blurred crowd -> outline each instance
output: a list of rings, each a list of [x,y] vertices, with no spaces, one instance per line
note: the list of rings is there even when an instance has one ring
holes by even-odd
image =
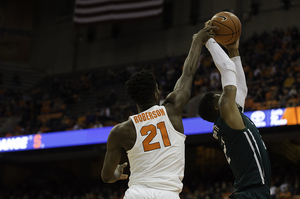
[[[180,76],[186,55],[174,57],[170,57],[154,62],[133,64],[114,68],[100,68],[96,71],[83,73],[77,76],[70,75],[64,78],[50,77],[51,81],[47,87],[40,84],[29,90],[6,89],[0,86],[0,119],[11,118],[16,118],[17,122],[4,130],[0,130],[0,137],[40,133],[92,128],[99,128],[105,126],[111,126],[127,120],[129,115],[137,113],[136,105],[130,101],[124,102],[117,97],[125,93],[116,93],[114,89],[106,90],[112,86],[124,85],[125,81],[132,75],[143,68],[152,70],[159,85],[162,101],[172,89]],[[248,91],[245,107],[246,111],[280,108],[300,105],[300,36],[297,27],[293,27],[285,29],[279,29],[254,35],[240,44],[240,52],[247,81]],[[192,90],[192,97],[196,96],[207,91],[221,91],[220,76],[207,49],[203,47],[203,52],[200,59]],[[68,105],[79,103],[82,95],[88,95],[92,92],[98,92],[98,100],[90,109],[78,114],[68,114]],[[15,85],[22,85],[21,79],[16,74],[13,79]],[[4,74],[0,74],[0,84],[3,84],[2,78]]]
[[[234,180],[231,172],[227,168],[223,168],[216,173],[206,172],[209,173],[205,175],[196,174],[185,176],[183,183],[184,183],[184,189],[180,195],[182,199],[229,199],[229,195],[235,190],[233,184]],[[297,166],[277,166],[272,165],[272,179],[270,191],[273,199],[296,199],[300,198],[300,174]]]
[[[43,175],[43,179],[32,178],[26,181],[21,183],[13,188],[8,188],[4,186],[0,186],[0,199],[122,199],[127,188],[128,181],[118,181],[112,184],[106,184],[100,180],[68,178],[70,179],[58,180],[53,178],[45,178]],[[229,199],[229,195],[234,191],[232,173],[227,169],[221,169],[218,173],[195,174],[185,175],[183,182],[184,186],[180,196],[181,199]],[[300,195],[300,186],[299,182],[300,178],[298,169],[293,167],[286,167],[286,166],[272,172],[272,177],[271,194],[273,199],[299,199]]]

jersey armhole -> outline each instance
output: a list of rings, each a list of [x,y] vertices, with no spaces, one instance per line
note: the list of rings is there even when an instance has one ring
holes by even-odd
[[[223,118],[222,118],[220,114],[219,117],[219,118],[223,125],[227,128],[233,131],[241,132],[241,133],[248,129],[248,126],[246,121],[244,120],[246,119],[243,115],[243,113],[239,110],[240,113],[244,124],[245,128],[241,129],[233,129],[227,125],[227,124]]]
[[[175,129],[172,123],[169,118],[168,113],[165,107],[163,105],[163,108],[166,114],[166,121],[174,131],[175,132],[180,135],[184,138],[186,138],[186,135],[185,134],[180,132]]]
[[[133,150],[134,152],[134,150],[136,147],[139,134],[138,135],[138,130],[136,125],[134,125],[134,120],[132,116],[129,116],[130,119],[134,126],[136,134],[136,139],[134,144],[132,148],[131,149],[126,151],[127,154],[131,153]]]

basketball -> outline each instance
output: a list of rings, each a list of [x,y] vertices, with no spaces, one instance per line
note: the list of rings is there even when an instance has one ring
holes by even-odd
[[[216,42],[220,43],[221,44],[230,44],[234,42],[240,37],[242,28],[241,23],[238,17],[234,14],[230,12],[223,11],[214,15],[211,20],[212,22],[212,26],[218,26],[219,28],[218,30],[214,30],[215,35],[216,34],[215,38]]]

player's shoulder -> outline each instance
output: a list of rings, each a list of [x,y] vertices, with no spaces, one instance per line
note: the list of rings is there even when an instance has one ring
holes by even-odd
[[[113,127],[112,131],[120,131],[127,130],[133,127],[134,127],[133,123],[131,119],[129,119],[125,121],[118,124]]]
[[[130,149],[133,145],[133,143],[131,147],[131,143],[132,143],[135,141],[136,137],[135,127],[130,118],[129,120],[125,121],[114,126],[110,132],[108,138],[107,143],[112,146],[120,146],[127,150]]]
[[[116,135],[119,137],[122,137],[122,135],[125,135],[130,132],[134,130],[135,130],[134,124],[133,123],[131,119],[129,119],[125,121],[114,126],[109,134],[113,136]]]

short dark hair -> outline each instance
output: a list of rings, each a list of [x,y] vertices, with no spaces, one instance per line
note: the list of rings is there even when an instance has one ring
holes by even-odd
[[[154,94],[156,90],[156,81],[151,71],[149,70],[143,70],[134,74],[130,79],[126,81],[126,91],[129,96],[133,100],[138,104],[142,104],[148,101],[153,99],[155,95]]]
[[[215,122],[216,119],[219,114],[219,111],[215,110],[215,107],[217,103],[216,100],[218,99],[214,97],[215,93],[209,92],[210,93],[206,93],[199,102],[198,107],[198,113],[201,118],[207,121],[211,122]]]

